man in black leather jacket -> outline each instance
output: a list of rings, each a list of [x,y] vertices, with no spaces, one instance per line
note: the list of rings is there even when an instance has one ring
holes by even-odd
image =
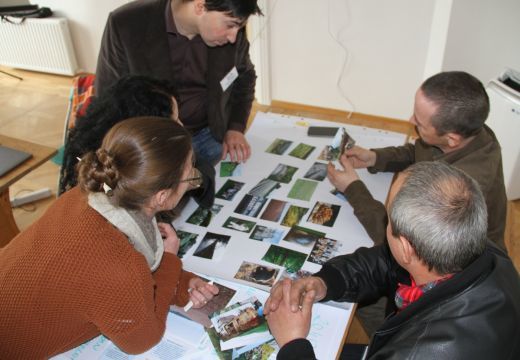
[[[310,324],[312,302],[332,300],[356,302],[373,300],[385,295],[395,300],[396,309],[372,338],[365,357],[371,359],[520,359],[520,278],[510,259],[486,238],[487,224],[487,211],[483,196],[476,182],[463,172],[440,162],[422,162],[412,166],[399,175],[390,192],[388,212],[390,222],[387,228],[387,244],[369,248],[362,248],[351,254],[333,258],[315,275],[292,283],[287,280],[274,286],[264,308],[270,328],[281,348],[277,359],[315,359],[312,346],[306,339]]]

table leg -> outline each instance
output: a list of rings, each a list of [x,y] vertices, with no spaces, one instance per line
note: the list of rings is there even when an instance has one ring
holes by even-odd
[[[0,195],[0,248],[8,244],[20,231],[15,221],[13,214],[9,196],[9,190],[7,187]]]

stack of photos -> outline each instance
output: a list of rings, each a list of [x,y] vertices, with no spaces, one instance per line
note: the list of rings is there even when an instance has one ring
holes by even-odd
[[[188,223],[205,227],[209,226],[213,217],[219,213],[223,206],[224,205],[214,204],[210,209],[206,209],[199,206],[191,216],[187,220]]]
[[[325,226],[332,227],[338,215],[341,206],[322,202],[317,202],[307,220],[309,222]]]
[[[220,350],[226,350],[271,340],[272,336],[269,331],[265,318],[257,312],[263,306],[255,296],[248,299],[229,306],[210,315],[210,319],[220,343]]]
[[[267,266],[254,263],[247,261],[243,261],[239,269],[233,278],[265,286],[272,287],[276,281],[280,271],[278,269]]]
[[[208,232],[204,237],[199,245],[193,254],[193,255],[218,262],[222,257],[225,252],[225,249],[229,242],[230,236]]]
[[[277,155],[281,155],[289,148],[292,143],[292,141],[276,138],[266,150],[267,153],[275,154]]]
[[[340,152],[340,149],[334,147],[330,145],[326,145],[320,154],[318,158],[320,160],[329,161],[333,161],[338,160]]]
[[[308,261],[316,264],[321,265],[330,259],[338,254],[341,244],[336,240],[331,239],[327,238],[318,238],[307,260]]]

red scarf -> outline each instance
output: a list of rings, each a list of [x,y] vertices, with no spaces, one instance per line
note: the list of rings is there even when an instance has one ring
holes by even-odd
[[[453,274],[444,277],[440,279],[427,283],[423,285],[416,285],[415,281],[411,275],[410,277],[411,281],[411,285],[401,284],[403,283],[398,283],[398,287],[396,291],[395,298],[395,302],[399,312],[404,309],[412,303],[419,299],[422,295],[433,288],[440,283],[451,278]]]

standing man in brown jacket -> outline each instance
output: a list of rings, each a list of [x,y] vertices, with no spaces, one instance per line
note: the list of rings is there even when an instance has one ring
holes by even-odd
[[[144,75],[170,81],[178,90],[179,116],[193,137],[193,146],[198,156],[215,163],[229,155],[232,161],[246,161],[250,155],[250,147],[244,135],[254,96],[256,74],[249,56],[249,45],[244,28],[250,15],[261,14],[256,0],[141,0],[126,4],[113,11],[108,18],[103,37],[96,70],[96,93],[101,95],[112,84],[125,75]]]

